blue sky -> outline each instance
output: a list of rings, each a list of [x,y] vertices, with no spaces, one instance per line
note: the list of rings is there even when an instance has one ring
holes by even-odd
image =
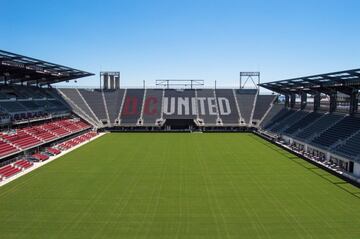
[[[141,86],[144,79],[149,86],[153,85],[156,79],[204,79],[208,86],[213,86],[215,79],[220,86],[238,86],[239,71],[261,71],[263,82],[307,75],[360,67],[359,59],[360,55],[360,1],[340,0],[265,1],[189,0],[146,1],[134,0],[112,1],[75,0],[71,1],[64,0],[52,1],[0,0],[1,7],[0,36],[0,49],[38,58],[96,73],[95,77],[79,80],[77,85],[98,85],[98,74],[100,70],[121,71],[122,86]]]

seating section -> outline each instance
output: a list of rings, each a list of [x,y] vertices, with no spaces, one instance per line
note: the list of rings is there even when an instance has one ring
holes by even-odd
[[[355,133],[360,130],[360,118],[357,117],[347,116],[328,129],[327,129],[320,135],[312,140],[312,143],[316,144],[322,147],[329,148],[329,147],[346,139]]]
[[[40,104],[36,104],[38,103],[35,101],[16,101],[24,107],[24,109],[28,111],[29,110],[35,112],[44,112],[45,110],[44,105]]]
[[[4,110],[9,113],[16,113],[20,114],[23,113],[27,113],[32,110],[28,110],[24,105],[19,103],[16,101],[0,101],[0,106],[2,110]]]
[[[125,94],[125,90],[121,89],[118,90],[106,91],[103,92],[104,94],[106,104],[108,111],[110,122],[112,124],[114,124],[119,115],[122,102],[124,94]]]
[[[126,126],[136,126],[141,115],[142,108],[144,96],[144,89],[128,89],[126,95],[124,104],[122,109],[121,116],[121,125]]]
[[[316,112],[311,112],[311,113],[307,115],[303,118],[284,131],[284,134],[290,135],[295,134],[300,130],[306,127],[318,119],[324,114]]]
[[[33,167],[33,163],[28,161],[28,160],[21,159],[23,160],[16,161],[14,164],[14,166],[19,168],[26,169],[31,167],[32,165]]]
[[[299,111],[294,111],[286,117],[281,120],[280,120],[273,125],[269,130],[275,133],[281,133],[285,130],[290,127],[295,123],[296,123],[310,113],[306,111],[297,110]]]
[[[214,94],[214,90],[212,89],[197,89],[197,95],[198,103],[197,105],[199,118],[202,119],[205,125],[213,126],[217,125],[218,112],[217,111],[217,102],[215,101]],[[189,117],[193,119],[196,115],[195,113],[194,117]],[[175,117],[178,118],[178,116]]]
[[[79,119],[74,118],[72,119],[59,119],[46,122],[40,121],[29,126],[14,128],[0,133],[0,158],[2,159],[2,163],[8,163],[7,165],[0,168],[0,181],[2,181],[17,174],[22,171],[28,169],[34,165],[33,161],[45,161],[49,159],[49,155],[57,155],[61,153],[61,149],[53,147],[48,147],[44,153],[40,152],[33,154],[28,158],[18,159],[21,152],[25,150],[30,150],[27,152],[32,152],[39,147],[45,144],[62,138],[91,128],[91,126]],[[87,140],[98,134],[95,132],[89,132],[68,141],[73,143],[78,144]],[[35,107],[35,105],[25,104],[28,107]],[[27,95],[25,90],[23,95]],[[14,158],[19,160],[14,162]]]
[[[82,135],[76,137],[72,139],[66,141],[57,146],[58,148],[62,150],[66,150],[76,146],[79,144],[89,140],[97,135],[97,133],[93,131],[86,133]]]
[[[53,123],[63,128],[68,131],[72,132],[76,132],[82,130],[91,128],[89,127],[91,126],[83,121],[76,119],[70,119],[66,120],[60,120]]]
[[[163,100],[163,89],[148,89],[146,93],[146,96],[144,104],[143,115],[143,125],[150,126],[154,126],[157,120],[161,118],[161,112]]]
[[[257,98],[254,111],[253,120],[261,120],[264,116],[275,99],[277,97],[274,95],[258,95]]]
[[[17,98],[22,99],[30,99],[28,98],[35,99],[41,99],[48,98],[49,96],[46,91],[38,87],[30,86],[12,85],[10,86],[8,86],[7,90],[12,91],[13,91],[13,94],[15,94]]]
[[[4,140],[13,144],[16,145],[22,149],[26,149],[31,148],[35,146],[40,145],[42,142],[38,139],[26,132],[25,130],[20,129],[15,131],[17,132],[15,133],[7,134],[3,134],[2,136],[3,140]]]
[[[49,122],[51,123],[47,123],[42,126],[43,128],[57,136],[64,136],[70,133],[72,131],[69,131],[55,122]]]
[[[89,107],[89,106],[86,101],[84,101],[82,96],[79,92],[78,89],[58,89],[61,93],[65,95],[65,99],[69,101],[67,102],[72,106],[74,111],[80,114],[84,118],[85,118],[90,121],[96,125],[98,124],[100,125],[101,124],[93,113]],[[99,99],[97,100],[101,100],[103,99]]]
[[[263,128],[271,131],[270,129],[274,126],[279,122],[280,122],[284,119],[291,114],[295,112],[296,111],[285,109],[287,108],[284,108],[280,110],[278,114],[274,115],[266,124],[263,124]]]
[[[66,103],[50,89],[45,89],[37,87],[23,86],[16,85],[8,86],[4,86],[2,85],[0,89],[0,110],[10,115],[11,119],[15,121],[30,120],[34,118],[49,117],[49,116],[54,117],[65,114],[70,114],[70,109]],[[52,92],[51,94],[48,92]]]
[[[45,161],[49,159],[49,156],[44,154],[38,153],[35,154],[34,153],[31,157],[35,159],[43,162],[44,161]]]
[[[0,125],[9,125],[11,122],[11,116],[7,113],[0,110]]]
[[[29,157],[27,159],[23,158],[16,161],[8,164],[0,168],[0,181],[4,180],[17,174],[22,171],[27,169],[33,166],[35,162],[40,161],[38,162],[43,162],[49,159],[49,155],[57,155],[61,153],[61,150],[67,149],[77,145],[90,139],[96,136],[97,132],[91,131],[75,137],[62,143],[59,145],[53,147],[49,147],[43,152],[38,152],[33,154]],[[0,148],[3,148],[4,142],[0,140]],[[75,124],[79,127],[83,124]]]
[[[1,168],[0,169],[0,176],[1,180],[2,180],[9,177],[13,176],[18,173],[21,172],[21,168],[15,167],[12,165],[9,165],[5,166]]]
[[[297,144],[297,141],[305,142],[311,149],[314,148],[317,150],[322,149],[326,151],[342,157],[349,158],[356,161],[360,161],[360,115],[355,114],[350,116],[337,112],[333,113],[317,112],[311,112],[307,110],[292,110],[284,108],[276,108],[277,113],[272,113],[273,109],[272,108],[268,114],[272,116],[266,116],[262,125],[262,129],[266,131],[288,136],[294,139]],[[283,140],[287,141],[287,137],[282,137]]]
[[[241,115],[243,119],[243,123],[247,124],[251,124],[250,120],[254,105],[255,99],[257,92],[257,90],[251,89],[239,89],[237,90],[236,91],[236,97],[240,110]]]
[[[126,89],[99,91],[95,90],[75,89],[59,89],[58,91],[63,95],[68,104],[72,107],[73,111],[95,126],[99,128],[107,126],[104,122],[109,120],[110,126],[120,123],[120,126],[153,126],[157,125],[159,119],[167,119],[186,120],[201,119],[201,125],[210,126],[219,126],[221,122],[225,126],[238,126],[240,118],[239,110],[241,114],[243,123],[251,123],[250,121],[258,91],[255,89],[243,89],[239,90],[229,89],[146,89]],[[254,119],[261,120],[271,105],[275,96],[264,95],[259,97]],[[234,98],[234,90],[236,93]]]
[[[15,153],[19,151],[17,148],[12,145],[8,143],[3,141],[0,138],[0,157],[1,157]]]
[[[37,100],[33,102],[36,104],[44,108],[47,113],[52,114],[64,114],[68,112],[69,112],[69,107],[66,103],[62,103],[61,101],[53,99],[49,99],[47,100]]]
[[[49,122],[31,126],[0,133],[0,158],[8,156],[20,151],[32,148],[61,138],[84,130],[91,128],[90,125],[78,119],[64,119],[60,120],[56,120]]]
[[[11,99],[12,98],[11,95],[9,95],[5,93],[0,91],[0,99],[2,100]]]
[[[273,104],[271,108],[264,118],[260,123],[260,126],[263,127],[265,126],[263,125],[268,125],[276,115],[277,115],[282,111],[284,111],[284,105],[280,104]]]
[[[57,155],[61,153],[61,150],[54,148],[47,148],[47,152],[51,153],[52,154]]]
[[[344,143],[337,146],[334,150],[335,153],[346,157],[350,157],[359,158],[360,156],[360,146],[359,148],[360,142],[360,131],[354,135],[350,138]]]
[[[221,113],[220,116],[221,120],[224,125],[238,125],[240,117],[237,110],[234,95],[232,90],[226,89],[216,89],[216,94],[218,102],[219,112]]]
[[[34,126],[32,127],[28,127],[23,130],[31,135],[33,135],[38,138],[42,140],[43,141],[50,141],[58,137],[52,132],[51,134],[51,131],[45,129],[44,126]]]
[[[294,137],[299,139],[302,140],[310,140],[321,133],[325,130],[330,127],[336,122],[344,118],[344,116],[339,114],[325,114],[325,115],[321,117],[316,121],[314,123],[303,129],[296,134],[294,134]]]
[[[79,92],[85,100],[91,109],[99,120],[107,120],[107,117],[105,109],[104,101],[102,96],[102,92],[97,90],[91,90],[93,91],[81,89],[80,88]]]

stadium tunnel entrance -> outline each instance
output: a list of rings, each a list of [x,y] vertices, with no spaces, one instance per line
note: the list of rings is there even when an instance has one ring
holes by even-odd
[[[165,124],[165,128],[169,129],[182,130],[187,130],[196,128],[196,123],[195,125],[194,119],[166,119]]]

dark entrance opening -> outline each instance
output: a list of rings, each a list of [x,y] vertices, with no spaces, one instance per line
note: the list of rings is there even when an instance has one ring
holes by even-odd
[[[181,130],[191,129],[195,127],[196,126],[193,119],[166,119],[165,124],[166,127],[170,127],[170,129]]]
[[[350,161],[349,164],[349,170],[347,170],[351,173],[353,173],[354,169],[354,162]]]

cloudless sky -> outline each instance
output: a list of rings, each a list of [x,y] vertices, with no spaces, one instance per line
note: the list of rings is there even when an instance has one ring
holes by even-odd
[[[0,30],[0,49],[9,51],[96,73],[96,76],[79,80],[75,85],[98,86],[100,70],[121,71],[122,86],[141,86],[144,79],[149,86],[154,84],[156,79],[204,79],[208,86],[213,86],[215,79],[220,86],[238,86],[239,71],[261,71],[263,82],[360,67],[360,0],[277,0],[249,1],[213,0],[98,0],[43,0],[0,0],[1,13]]]

